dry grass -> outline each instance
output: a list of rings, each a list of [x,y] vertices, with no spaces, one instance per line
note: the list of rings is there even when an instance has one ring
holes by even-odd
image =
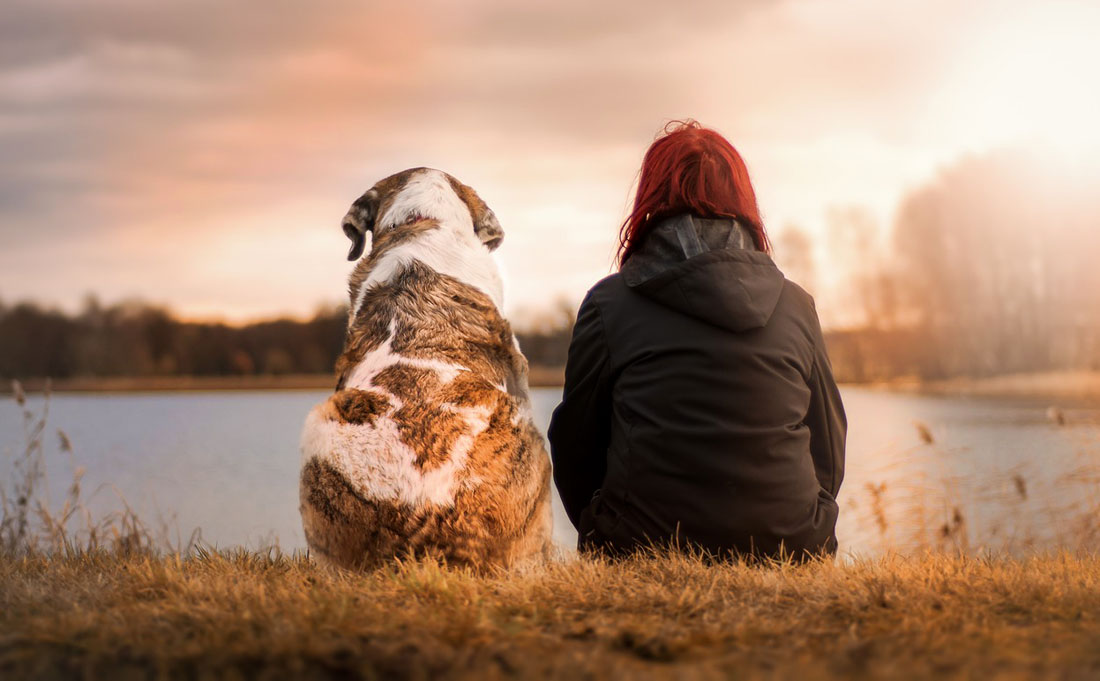
[[[189,559],[95,552],[61,558],[34,556],[0,559],[0,674],[3,678],[254,677],[449,679],[542,678],[832,679],[837,678],[1095,678],[1100,675],[1100,559],[1059,555],[1021,560],[979,559],[938,555],[843,565],[708,565],[687,556],[648,557],[615,564],[579,560],[511,575],[482,576],[419,562],[359,576],[316,567],[302,557],[248,554],[204,554]]]

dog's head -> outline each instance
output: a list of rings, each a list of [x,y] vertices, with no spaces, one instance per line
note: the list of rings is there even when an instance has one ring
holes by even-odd
[[[495,250],[503,240],[503,231],[495,215],[473,189],[463,184],[448,174],[435,169],[420,167],[399,172],[380,181],[354,202],[342,222],[342,229],[353,243],[347,257],[354,262],[364,253],[367,232],[377,235],[417,220],[432,219],[462,229],[470,229],[475,237],[490,251]]]

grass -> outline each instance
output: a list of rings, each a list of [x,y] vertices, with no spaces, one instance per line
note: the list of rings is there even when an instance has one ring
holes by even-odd
[[[300,555],[201,552],[193,557],[92,552],[60,557],[28,556],[0,559],[0,675],[4,678],[302,677],[307,678],[483,679],[528,678],[593,679],[951,678],[966,679],[1095,678],[1100,675],[1100,559],[1094,556],[1051,555],[1020,560],[929,555],[840,565],[709,565],[689,556],[651,556],[615,563],[577,559],[510,575],[480,575],[427,563],[410,563],[360,576],[319,568]]]

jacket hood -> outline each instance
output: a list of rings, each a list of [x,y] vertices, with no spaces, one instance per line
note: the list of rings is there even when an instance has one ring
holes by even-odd
[[[772,316],[783,288],[785,278],[767,254],[756,250],[750,232],[733,219],[703,219],[683,214],[665,219],[649,233],[637,251],[631,255],[620,271],[626,284],[633,290],[666,306],[720,327],[737,332],[763,327]]]

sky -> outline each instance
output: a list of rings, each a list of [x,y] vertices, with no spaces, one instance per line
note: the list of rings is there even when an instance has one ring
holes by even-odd
[[[507,235],[498,257],[506,276],[506,314],[522,320],[563,299],[575,304],[591,284],[611,271],[615,240],[644,151],[668,120],[691,117],[729,137],[749,165],[768,230],[774,239],[796,226],[816,244],[819,308],[825,321],[843,319],[844,300],[828,293],[845,272],[828,264],[829,215],[856,206],[886,235],[900,199],[958,158],[1010,145],[1034,145],[1079,155],[1100,149],[1100,6],[1088,2],[815,0],[666,2],[557,0],[520,3],[484,0],[424,2],[256,1],[5,0],[0,21],[0,301],[33,300],[75,311],[89,293],[107,302],[136,298],[164,304],[185,317],[242,321],[284,314],[306,317],[322,304],[344,301],[349,268],[340,221],[351,202],[376,181],[403,168],[425,165],[445,170],[477,190],[498,215]]]

